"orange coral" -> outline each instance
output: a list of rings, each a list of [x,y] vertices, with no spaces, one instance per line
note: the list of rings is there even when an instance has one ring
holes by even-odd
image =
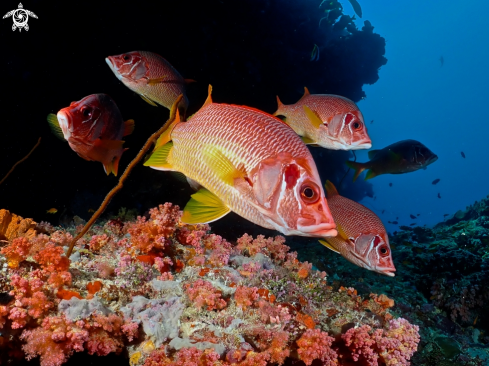
[[[8,210],[2,209],[0,211],[0,240],[6,240],[10,241],[17,237],[24,236],[28,238],[33,238],[36,234],[36,222],[29,218],[25,219],[19,216],[9,212]]]

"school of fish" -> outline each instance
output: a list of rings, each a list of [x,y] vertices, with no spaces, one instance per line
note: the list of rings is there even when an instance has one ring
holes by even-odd
[[[232,211],[246,219],[265,228],[277,230],[285,235],[297,235],[319,238],[322,244],[360,267],[389,276],[394,276],[395,268],[392,258],[388,235],[379,217],[362,205],[339,195],[333,184],[327,181],[325,186],[328,196],[325,195],[316,164],[307,146],[312,145],[335,150],[370,149],[372,145],[362,114],[354,102],[341,96],[328,94],[311,94],[307,88],[299,101],[291,105],[284,105],[277,96],[278,107],[273,115],[251,107],[212,102],[210,85],[207,99],[202,107],[186,121],[186,114],[189,103],[186,93],[186,84],[192,80],[184,79],[168,61],[155,53],[144,51],[134,51],[119,55],[106,57],[106,62],[119,80],[153,106],[160,105],[168,109],[177,108],[177,117],[158,138],[153,151],[143,165],[159,170],[177,172],[184,175],[195,192],[190,198],[183,211],[182,222],[192,224],[213,222]],[[82,158],[101,162],[106,173],[117,175],[120,158],[124,151],[122,137],[131,134],[134,128],[134,120],[123,121],[115,102],[105,94],[92,94],[49,116],[48,121],[54,133],[68,142],[70,147]],[[371,161],[366,163],[346,162],[349,167],[355,169],[354,181],[364,169],[369,169],[366,180],[385,173],[398,174],[424,168],[436,160],[436,155],[418,141],[406,140],[369,153]],[[56,208],[47,211],[55,214]]]

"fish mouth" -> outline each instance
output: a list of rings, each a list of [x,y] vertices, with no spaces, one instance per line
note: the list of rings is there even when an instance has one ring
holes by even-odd
[[[351,149],[349,150],[351,150],[370,149],[372,146],[371,140],[365,140],[357,142],[351,144]]]
[[[59,123],[59,125],[62,130],[65,139],[67,140],[71,137],[71,133],[69,128],[69,124],[70,118],[69,114],[63,111],[59,111],[57,114],[57,118]]]
[[[338,235],[336,228],[336,223],[323,223],[315,225],[304,225],[308,220],[304,223],[298,222],[297,226],[297,230],[301,232],[303,236],[318,237],[334,237]]]
[[[433,156],[428,160],[428,164],[432,164],[433,163],[437,160],[438,160],[438,157],[439,156],[435,155]]]
[[[105,60],[108,65],[113,72],[120,81],[122,78],[122,76],[118,71],[116,67],[114,62],[112,61],[110,56],[108,57],[106,57]]]
[[[395,273],[393,273],[397,270],[395,268],[383,267],[376,267],[375,270],[375,272],[386,275],[390,277],[394,277],[395,275]]]

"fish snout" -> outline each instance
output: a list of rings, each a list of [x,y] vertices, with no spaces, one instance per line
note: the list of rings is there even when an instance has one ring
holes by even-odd
[[[67,140],[71,137],[70,124],[70,114],[62,110],[57,113],[57,117],[59,124],[59,125],[62,130],[65,139]]]
[[[122,78],[121,72],[120,74],[116,65],[115,59],[111,56],[108,57],[106,57],[105,60],[109,67],[120,81]]]
[[[395,272],[396,271],[395,267],[376,267],[375,270],[375,272],[386,275],[390,277],[394,277],[395,275],[394,271]]]
[[[303,217],[298,219],[297,226],[297,230],[304,234],[304,236],[319,237],[334,237],[338,234],[336,229],[336,225],[332,219],[332,217],[330,222],[324,222],[316,223],[316,218],[309,218]]]
[[[372,144],[371,140],[366,138],[355,142],[351,144],[351,149],[349,150],[354,150],[371,149],[372,145]]]

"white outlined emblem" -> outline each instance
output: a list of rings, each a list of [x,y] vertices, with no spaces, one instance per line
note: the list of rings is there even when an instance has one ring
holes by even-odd
[[[23,27],[27,32],[29,29],[29,27],[27,23],[28,21],[29,16],[30,16],[37,19],[39,17],[32,12],[23,8],[23,4],[19,3],[18,8],[9,12],[3,16],[3,19],[12,16],[14,25],[13,23],[12,30],[14,31],[18,28],[20,32]]]

